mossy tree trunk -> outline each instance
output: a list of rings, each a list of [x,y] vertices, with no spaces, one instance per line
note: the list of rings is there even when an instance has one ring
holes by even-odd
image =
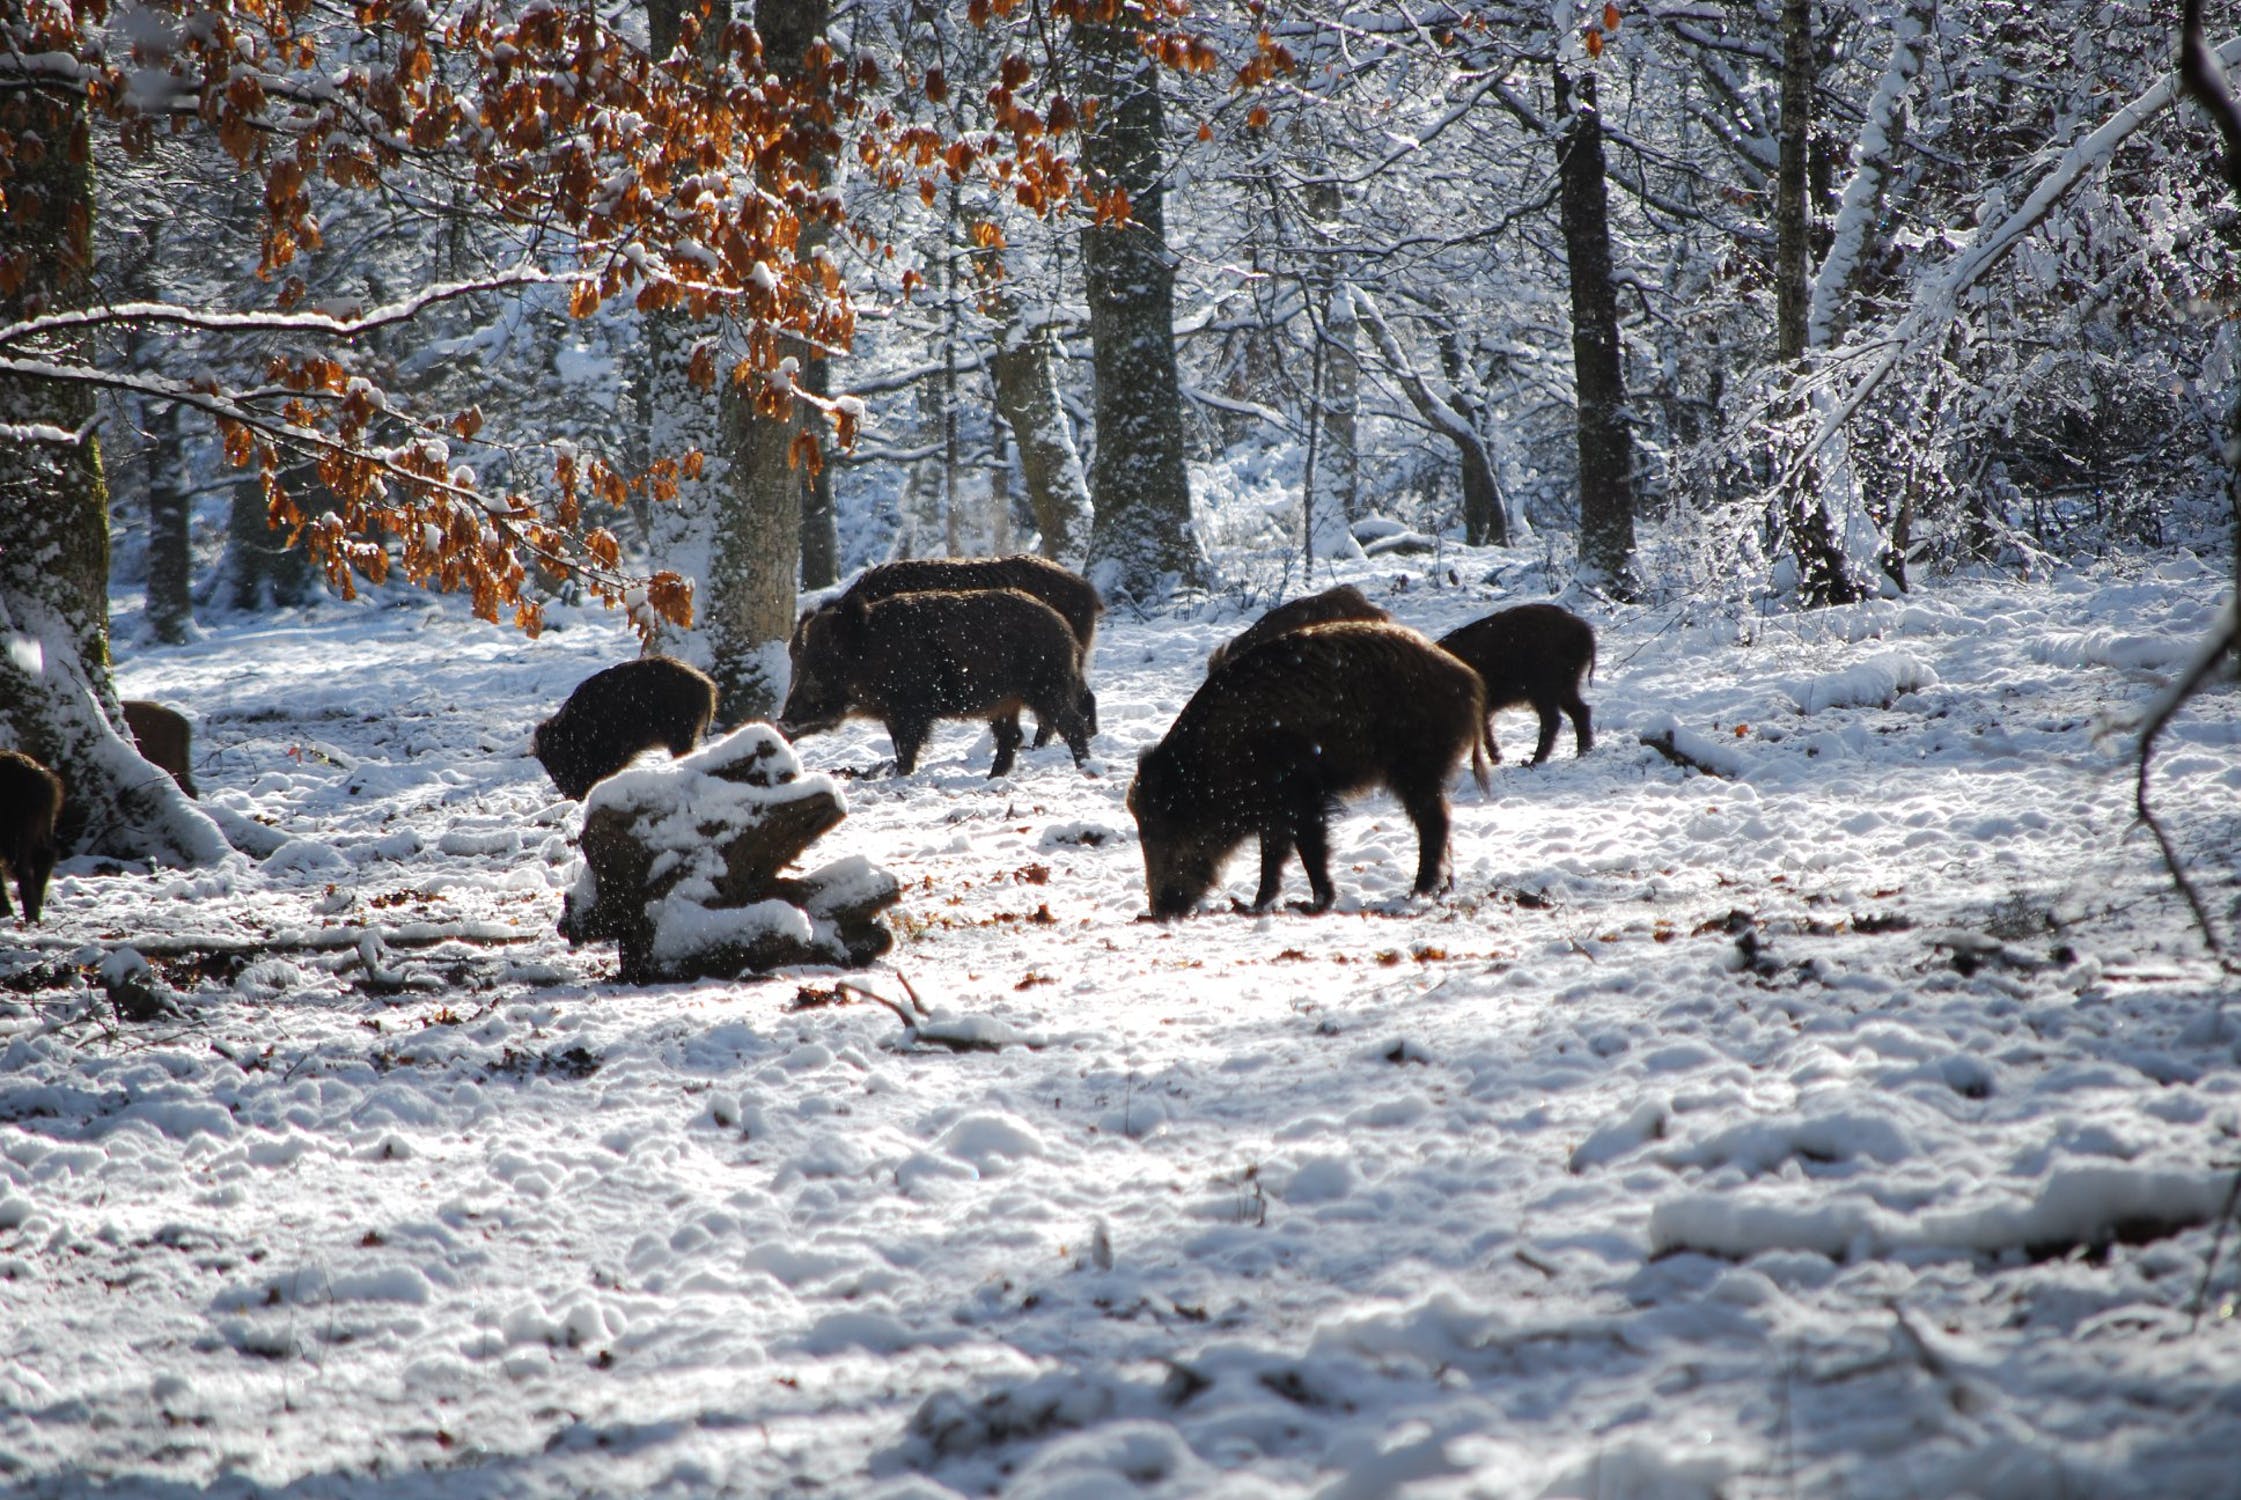
[[[108,493],[93,425],[92,388],[64,379],[0,379],[0,423],[17,430],[0,438],[0,745],[22,750],[60,774],[67,787],[62,829],[68,849],[178,864],[213,863],[227,853],[223,838],[163,773],[148,765],[112,728],[119,714],[110,672],[108,621]],[[0,216],[0,261],[12,272],[0,294],[0,324],[85,305],[90,297],[94,198],[91,147],[84,101],[66,94],[30,87],[0,92],[0,130],[9,140],[8,210]],[[91,340],[76,336],[44,340],[37,348],[56,366],[90,364]]]

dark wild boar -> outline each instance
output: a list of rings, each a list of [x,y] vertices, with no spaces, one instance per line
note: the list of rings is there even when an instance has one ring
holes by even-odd
[[[901,593],[875,601],[849,595],[803,621],[794,655],[793,680],[778,728],[791,739],[826,730],[853,716],[880,719],[893,741],[899,775],[911,773],[936,720],[988,718],[997,742],[991,777],[1009,773],[1023,737],[1017,714],[1024,705],[1064,737],[1078,765],[1086,759],[1089,734],[1077,640],[1060,614],[1037,598],[1009,589]]]
[[[1560,711],[1572,718],[1578,755],[1586,755],[1592,747],[1591,709],[1581,696],[1581,682],[1592,677],[1596,656],[1594,628],[1577,616],[1554,604],[1534,603],[1494,612],[1441,638],[1439,645],[1472,666],[1486,687],[1486,747],[1497,763],[1500,758],[1493,731],[1493,715],[1502,708],[1530,704],[1540,719],[1539,741],[1531,763],[1541,764],[1552,752],[1561,722]]]
[[[121,700],[122,714],[143,758],[168,774],[190,798],[199,796],[191,775],[191,731],[188,721],[175,710],[151,700]]]
[[[16,751],[0,751],[0,919],[13,914],[3,882],[12,874],[26,921],[39,922],[46,888],[56,857],[55,824],[63,799],[62,783],[52,772],[28,756]]]
[[[1106,608],[1096,588],[1085,578],[1052,561],[1030,554],[1016,554],[998,558],[910,559],[878,565],[864,571],[841,597],[857,597],[868,603],[906,592],[959,592],[1010,588],[1040,600],[1061,614],[1079,647],[1081,671],[1086,681],[1098,620]],[[1082,708],[1092,736],[1098,731],[1094,695],[1085,690]],[[1038,747],[1048,743],[1055,731],[1051,722],[1042,720],[1035,742]],[[793,650],[795,655],[810,613],[805,612],[794,631]]]
[[[644,751],[658,745],[681,757],[695,748],[713,718],[717,689],[709,676],[686,663],[664,656],[646,656],[601,670],[578,685],[557,713],[536,726],[531,747],[564,797],[581,801],[595,784],[623,768]]]
[[[1201,685],[1160,744],[1144,753],[1126,802],[1139,827],[1152,915],[1163,920],[1188,913],[1216,883],[1224,860],[1245,838],[1258,836],[1262,863],[1255,909],[1266,909],[1279,895],[1285,863],[1296,847],[1309,879],[1315,912],[1327,909],[1336,895],[1328,870],[1328,818],[1339,800],[1383,785],[1395,794],[1419,833],[1416,894],[1433,894],[1444,881],[1450,821],[1445,788],[1466,756],[1483,788],[1486,770],[1478,752],[1484,711],[1481,683],[1471,670],[1412,629],[1382,622],[1341,622],[1310,627],[1271,639],[1230,659]]]
[[[1210,654],[1208,661],[1209,675],[1236,655],[1268,639],[1315,624],[1346,620],[1363,621],[1386,621],[1392,617],[1353,585],[1339,585],[1315,594],[1299,597],[1268,610],[1252,625]]]

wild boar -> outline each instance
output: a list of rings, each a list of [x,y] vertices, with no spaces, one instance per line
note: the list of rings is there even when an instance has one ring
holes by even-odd
[[[893,741],[899,774],[910,774],[936,720],[988,717],[996,737],[996,755],[989,776],[1007,775],[1023,737],[1017,714],[1024,705],[1064,737],[1078,766],[1086,759],[1089,734],[1077,639],[1062,616],[1044,602],[1016,589],[908,592],[870,601],[851,594],[807,618],[798,632],[792,683],[778,728],[791,739],[826,730],[853,716],[880,719]]]
[[[0,752],[0,919],[14,914],[5,892],[5,879],[12,874],[26,921],[38,923],[46,889],[57,854],[54,826],[63,801],[63,786],[58,777],[31,757],[13,750]]]
[[[1353,585],[1338,585],[1319,593],[1302,596],[1268,610],[1255,623],[1210,654],[1206,668],[1210,674],[1235,655],[1270,638],[1315,624],[1344,620],[1385,621],[1392,617]]]
[[[1588,622],[1554,604],[1532,603],[1495,612],[1443,636],[1437,644],[1470,665],[1483,680],[1486,698],[1486,746],[1494,761],[1501,759],[1493,734],[1493,715],[1500,709],[1529,703],[1540,719],[1539,740],[1531,764],[1542,764],[1552,752],[1560,725],[1560,711],[1572,718],[1578,756],[1588,754],[1593,742],[1590,708],[1581,695],[1581,681],[1591,679],[1596,659],[1596,636]]]
[[[1395,794],[1419,833],[1416,894],[1433,894],[1444,882],[1450,822],[1445,787],[1467,755],[1483,788],[1486,768],[1478,752],[1484,712],[1482,684],[1469,668],[1413,630],[1386,622],[1337,622],[1279,635],[1230,658],[1205,680],[1159,745],[1144,753],[1126,801],[1139,826],[1151,913],[1162,920],[1186,914],[1215,886],[1223,861],[1246,837],[1258,836],[1262,865],[1254,907],[1265,910],[1280,892],[1285,863],[1296,847],[1310,882],[1313,912],[1328,909],[1336,895],[1328,870],[1328,818],[1337,801],[1383,785]]]
[[[1061,615],[1079,646],[1080,666],[1085,682],[1099,618],[1106,608],[1096,588],[1086,579],[1056,563],[1029,553],[995,558],[910,559],[873,566],[860,575],[842,597],[858,597],[868,603],[904,592],[956,592],[1010,588],[1041,600]],[[1092,736],[1097,732],[1095,697],[1085,689],[1082,709]],[[1035,743],[1039,748],[1053,738],[1054,726],[1045,719],[1039,726]],[[795,655],[810,612],[805,612],[794,631],[793,648]]]
[[[676,757],[693,751],[713,718],[718,689],[709,676],[686,663],[665,656],[646,656],[598,671],[578,685],[556,713],[535,727],[531,748],[563,796],[580,801],[596,783],[622,769],[641,753],[659,744]]]
[[[187,720],[175,710],[152,700],[121,700],[122,714],[143,758],[170,775],[189,797],[199,796],[191,775],[191,729]]]

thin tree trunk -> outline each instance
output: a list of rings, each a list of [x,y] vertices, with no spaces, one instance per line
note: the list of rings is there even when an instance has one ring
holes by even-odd
[[[943,368],[940,388],[945,544],[947,556],[963,556],[960,491],[960,445],[957,366],[957,343],[959,335],[959,315],[955,249],[949,240],[958,223],[958,199],[954,183],[948,197],[949,215],[938,243],[940,254],[937,266],[944,311],[942,350]]]
[[[992,554],[999,556],[1008,555],[1012,549],[1011,526],[1011,479],[1007,423],[999,416],[991,425],[991,453],[988,472],[989,490],[989,526]]]
[[[835,465],[829,461],[818,466],[815,474],[802,477],[801,561],[802,587],[818,590],[835,584],[839,577],[837,526],[832,485]],[[830,396],[830,360],[818,355],[806,361],[803,388],[818,397]]]
[[[1810,303],[1808,168],[1814,78],[1810,0],[1783,0],[1778,174],[1776,204],[1776,294],[1777,356],[1785,365],[1800,360],[1807,346]]]
[[[1088,479],[1094,514],[1089,552],[1091,573],[1109,593],[1140,598],[1160,594],[1171,584],[1202,586],[1212,578],[1192,524],[1173,333],[1173,271],[1165,244],[1161,151],[1165,128],[1156,67],[1137,46],[1138,35],[1124,10],[1115,22],[1078,24],[1089,94],[1102,103],[1083,145],[1083,162],[1097,191],[1126,190],[1130,212],[1127,222],[1098,222],[1083,231],[1084,262],[1096,374],[1096,445]]]
[[[189,639],[193,629],[190,530],[192,499],[184,447],[185,413],[177,403],[167,403],[150,414],[151,446],[147,456],[148,566],[146,609],[150,630],[159,641],[176,645]]]
[[[1633,591],[1635,483],[1631,421],[1627,406],[1608,217],[1606,169],[1594,74],[1587,74],[1574,83],[1560,68],[1556,75],[1557,103],[1565,121],[1558,144],[1560,217],[1570,281],[1577,418],[1576,439],[1580,497],[1579,573],[1584,582],[1624,597]]]
[[[1355,437],[1359,377],[1355,349],[1357,325],[1350,291],[1325,254],[1316,254],[1309,260],[1305,290],[1315,311],[1309,322],[1315,345],[1311,366],[1308,467],[1303,488],[1304,530],[1308,565],[1318,558],[1360,558],[1363,554],[1349,527],[1360,507]],[[1305,194],[1309,233],[1334,239],[1344,202],[1337,185],[1316,181]]]

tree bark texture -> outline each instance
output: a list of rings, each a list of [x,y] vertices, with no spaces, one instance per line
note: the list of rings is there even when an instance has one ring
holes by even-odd
[[[792,447],[804,421],[800,403],[789,401],[784,416],[768,415],[743,389],[727,384],[724,393],[724,441],[730,463],[725,522],[717,530],[703,610],[713,658],[708,668],[719,684],[718,722],[770,717],[780,704],[786,683],[786,642],[794,625],[801,554],[801,476]],[[799,77],[808,47],[822,35],[830,14],[829,0],[756,0],[753,19],[762,40],[764,66],[783,80]],[[808,218],[802,226],[794,254],[807,259],[827,235],[822,221]],[[802,370],[817,352],[803,340],[786,339],[780,352]]]
[[[1408,400],[1427,424],[1456,445],[1463,481],[1467,537],[1472,545],[1509,545],[1511,541],[1506,513],[1501,504],[1490,453],[1471,418],[1471,410],[1443,399],[1414,367],[1380,309],[1365,291],[1351,288],[1350,295],[1360,320],[1367,323],[1381,354]]]
[[[146,457],[148,534],[146,612],[151,634],[166,644],[184,643],[193,631],[190,527],[192,496],[184,448],[185,413],[177,403],[165,403],[149,414],[150,444]]]
[[[803,588],[818,589],[832,586],[839,578],[839,551],[832,482],[835,465],[829,461],[819,466],[814,475],[803,475],[801,487],[801,580]],[[830,396],[830,361],[821,355],[806,361],[803,387],[815,396]]]
[[[1810,301],[1810,270],[1808,174],[1814,76],[1811,0],[1783,0],[1778,172],[1776,202],[1776,314],[1778,359],[1788,364],[1801,358],[1807,347]]]
[[[1029,507],[1039,529],[1041,554],[1074,569],[1082,566],[1089,551],[1092,508],[1089,484],[1057,390],[1050,341],[1041,330],[1026,330],[1014,321],[1003,329],[1003,346],[989,362],[997,407],[1018,442],[1020,467]]]
[[[1809,343],[1811,299],[1810,254],[1810,150],[1815,79],[1811,0],[1783,0],[1775,275],[1777,356],[1786,365],[1801,366]],[[1856,602],[1870,592],[1854,577],[1837,520],[1831,514],[1824,490],[1828,473],[1817,459],[1808,459],[1782,480],[1778,526],[1797,565],[1799,597],[1811,607]]]
[[[1313,363],[1316,387],[1311,405],[1313,481],[1306,499],[1311,557],[1360,557],[1360,550],[1348,526],[1361,512],[1357,437],[1359,395],[1358,324],[1351,294],[1327,255],[1317,254],[1310,262],[1306,288],[1317,310],[1318,357]],[[1337,238],[1343,206],[1342,194],[1335,184],[1318,181],[1306,192],[1306,207],[1316,235],[1326,241]]]
[[[216,827],[115,731],[118,712],[108,653],[108,496],[99,448],[89,428],[95,407],[91,389],[66,380],[0,380],[0,421],[81,434],[75,441],[47,442],[0,438],[0,746],[21,750],[62,776],[67,791],[60,831],[67,849],[184,865],[217,862],[228,850]],[[0,217],[0,260],[15,273],[0,297],[0,323],[83,306],[89,301],[93,227],[93,166],[85,103],[57,92],[0,88],[0,125],[14,141],[6,184],[9,208]],[[91,340],[79,336],[43,341],[39,351],[57,365],[90,364]]]
[[[1580,494],[1579,570],[1584,582],[1624,594],[1633,588],[1635,480],[1631,418],[1627,407],[1609,225],[1605,155],[1593,73],[1582,76],[1575,84],[1559,69],[1555,88],[1564,126],[1558,142],[1560,217],[1570,281],[1577,418],[1576,436]]]
[[[1165,126],[1156,67],[1140,50],[1125,8],[1113,23],[1077,25],[1089,95],[1102,103],[1083,143],[1083,163],[1098,190],[1126,189],[1130,218],[1094,224],[1083,232],[1084,265],[1096,379],[1094,453],[1088,477],[1094,512],[1088,562],[1091,574],[1108,594],[1139,598],[1155,596],[1173,584],[1204,586],[1212,576],[1193,528],[1173,334],[1173,271],[1165,244],[1161,152]]]

